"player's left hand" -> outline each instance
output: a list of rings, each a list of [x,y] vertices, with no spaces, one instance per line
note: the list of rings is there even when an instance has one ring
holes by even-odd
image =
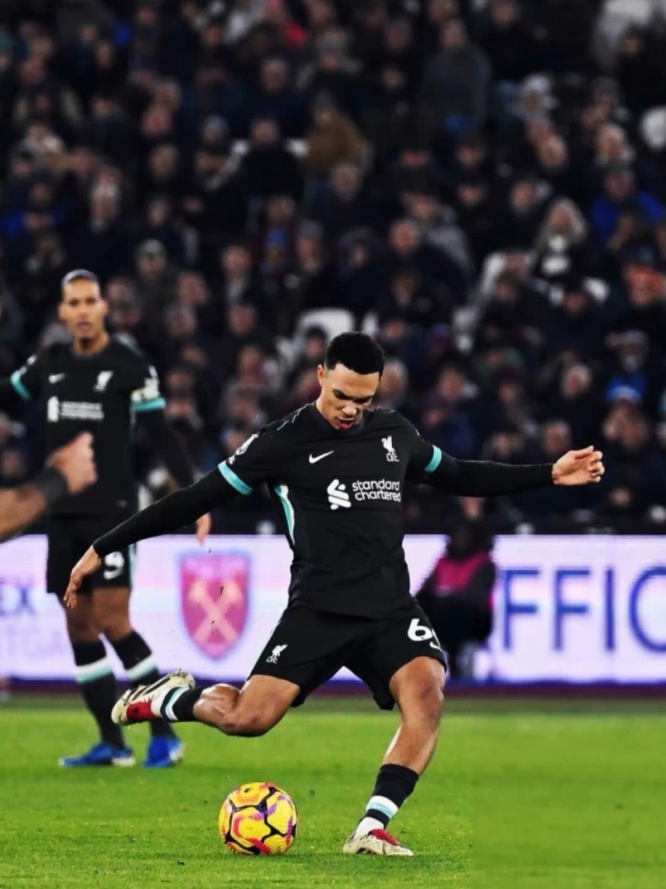
[[[205,514],[198,519],[196,523],[196,536],[200,544],[203,544],[210,533],[212,525],[211,514]]]
[[[94,573],[101,567],[101,560],[94,548],[91,546],[77,563],[72,570],[68,586],[64,596],[64,603],[66,607],[72,609],[76,607],[77,601],[77,593],[85,577]]]
[[[552,476],[555,484],[569,486],[581,485],[600,482],[605,470],[602,461],[602,453],[589,446],[581,450],[567,452],[553,466]]]

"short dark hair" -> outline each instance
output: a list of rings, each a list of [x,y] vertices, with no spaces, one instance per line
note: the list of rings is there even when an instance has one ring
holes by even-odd
[[[341,364],[358,374],[366,375],[377,373],[381,376],[384,370],[385,358],[383,350],[377,341],[369,335],[359,332],[348,332],[336,336],[328,345],[325,357],[325,367],[331,371],[336,365]]]
[[[66,274],[61,281],[61,292],[64,292],[64,288],[68,285],[79,280],[85,280],[90,281],[100,286],[99,278],[93,273],[84,269],[76,269]]]

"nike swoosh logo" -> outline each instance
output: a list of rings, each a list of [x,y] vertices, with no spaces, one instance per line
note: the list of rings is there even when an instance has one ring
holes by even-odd
[[[309,460],[310,464],[316,463],[335,452],[331,451],[314,457],[311,453],[309,456]]]
[[[56,383],[63,379],[65,376],[64,372],[60,374],[55,374],[49,375],[49,383]]]

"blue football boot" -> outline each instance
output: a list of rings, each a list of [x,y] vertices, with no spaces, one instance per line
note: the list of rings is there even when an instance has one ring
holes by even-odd
[[[95,766],[113,766],[128,767],[136,765],[132,749],[124,747],[119,747],[106,742],[100,741],[92,747],[85,753],[78,756],[64,757],[59,760],[59,764],[63,767],[68,768]]]
[[[151,768],[167,768],[175,765],[183,759],[185,747],[184,742],[179,738],[175,736],[158,736],[152,738],[148,747],[145,759],[143,763],[144,767]]]

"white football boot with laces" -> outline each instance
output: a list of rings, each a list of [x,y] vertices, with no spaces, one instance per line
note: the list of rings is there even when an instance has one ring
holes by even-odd
[[[139,686],[124,693],[114,706],[111,716],[114,723],[121,725],[126,725],[155,720],[163,718],[161,710],[165,697],[175,689],[190,689],[195,687],[195,680],[189,673],[183,670],[177,670],[166,675],[150,685]]]
[[[358,838],[353,833],[343,847],[343,854],[359,854],[413,857],[414,853],[384,829],[377,828]]]

